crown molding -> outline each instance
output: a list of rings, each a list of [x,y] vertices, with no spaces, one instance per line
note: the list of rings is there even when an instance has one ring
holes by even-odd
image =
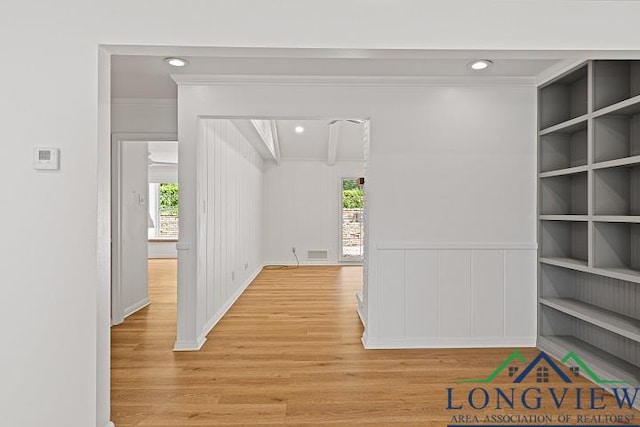
[[[245,85],[258,86],[326,86],[405,87],[450,86],[531,86],[536,84],[536,77],[496,77],[492,76],[470,77],[424,76],[317,76],[295,75],[227,75],[197,74],[172,74],[171,78],[180,86],[241,86]]]

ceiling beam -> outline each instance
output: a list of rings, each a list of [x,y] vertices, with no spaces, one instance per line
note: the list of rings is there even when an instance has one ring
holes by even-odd
[[[231,119],[231,121],[247,140],[265,160],[277,160],[271,146],[270,141],[265,140],[265,135],[261,128],[257,127],[252,120],[244,119]]]
[[[277,128],[277,122],[276,120],[272,120],[270,121],[272,137],[274,149],[274,155],[276,163],[278,166],[280,163],[281,156],[280,149],[280,145],[279,136]]]
[[[337,157],[337,153],[338,145],[342,123],[341,121],[337,121],[329,125],[328,155],[327,162],[329,166],[335,165]]]

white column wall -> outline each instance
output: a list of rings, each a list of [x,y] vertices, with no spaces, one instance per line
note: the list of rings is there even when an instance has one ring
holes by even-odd
[[[325,84],[224,86],[184,85],[179,86],[181,148],[188,152],[181,156],[181,167],[191,171],[194,165],[183,161],[193,155],[197,116],[318,117],[361,117],[371,119],[371,134],[367,181],[369,239],[367,249],[370,263],[368,272],[366,345],[371,347],[484,346],[535,345],[535,306],[535,88],[533,84],[509,85],[442,85],[334,87]],[[412,301],[412,311],[424,314],[411,318],[411,323],[421,324],[430,321],[428,307],[434,302],[430,293],[433,289],[456,290],[455,297],[438,299],[441,312],[472,316],[469,307],[501,314],[499,325],[459,328],[446,315],[438,320],[442,326],[435,335],[424,328],[405,328],[406,295],[415,293],[419,299]],[[453,247],[462,252],[449,257],[447,253],[441,254],[443,277],[435,281],[433,271],[416,269],[404,251],[427,249],[443,251]],[[507,262],[496,256],[475,255],[471,264],[472,250],[500,250]],[[504,297],[488,301],[478,298],[486,292],[497,294],[501,288]],[[518,327],[512,329],[507,312],[519,313]],[[478,271],[485,273],[482,280],[470,281]],[[185,282],[185,290],[200,288]],[[531,298],[510,298],[512,293]],[[185,196],[193,204],[195,194]],[[511,263],[511,251],[517,251]],[[399,253],[388,255],[389,250]]]

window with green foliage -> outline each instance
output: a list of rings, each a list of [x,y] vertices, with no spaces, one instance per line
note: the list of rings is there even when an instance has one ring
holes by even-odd
[[[342,212],[341,237],[342,251],[341,258],[344,260],[361,260],[363,256],[363,237],[364,233],[363,220],[364,194],[362,187],[358,185],[358,180],[355,178],[342,178]]]
[[[160,215],[178,215],[178,183],[161,183],[159,189],[159,195]]]
[[[342,188],[343,186],[343,208],[348,209],[359,209],[363,208],[363,204],[364,194],[360,186],[358,186],[356,179],[343,179]]]
[[[149,213],[151,220],[149,227],[149,239],[178,239],[179,203],[179,189],[177,183],[153,183],[149,185]]]

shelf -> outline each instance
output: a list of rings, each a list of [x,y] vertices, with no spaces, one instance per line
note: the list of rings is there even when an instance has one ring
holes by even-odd
[[[543,129],[539,131],[539,136],[544,136],[554,134],[574,134],[587,129],[587,123],[588,117],[587,113],[582,115],[565,121]]]
[[[640,383],[640,369],[632,364],[625,361],[607,352],[574,337],[568,336],[540,336],[538,339],[538,347],[553,357],[561,361],[569,352],[573,352],[585,362],[597,376],[603,379],[624,381],[633,386]],[[640,405],[640,401],[636,399],[636,407]],[[610,390],[610,386],[605,385],[602,386]],[[586,373],[581,369],[581,375]]]
[[[596,215],[598,216],[593,216],[593,220],[597,222],[610,222],[631,223],[640,223],[640,216],[623,216],[601,215]]]
[[[624,380],[635,386],[640,382],[640,209],[640,61],[614,60],[594,60],[539,88],[539,239],[538,344],[541,349],[558,358],[564,358],[572,350],[594,370],[581,369],[580,374],[598,383],[602,380]],[[603,383],[602,387],[610,390],[617,385]],[[640,410],[640,399],[635,404]]]
[[[541,298],[540,303],[549,307],[607,330],[640,343],[640,321],[627,316],[623,316],[612,311],[602,309],[596,306],[573,299],[561,298]]]
[[[541,129],[551,128],[557,125],[587,114],[587,95],[588,91],[587,84],[587,66],[585,65],[577,69],[541,88],[540,93],[540,125]]]
[[[564,175],[541,178],[540,183],[540,214],[545,215],[586,215],[588,204],[588,184],[587,172],[581,172],[568,175]]]
[[[584,166],[571,167],[565,169],[553,170],[545,172],[540,173],[539,176],[541,178],[546,178],[560,176],[572,175],[588,171],[588,167],[586,165]]]
[[[599,60],[594,62],[593,68],[594,80],[594,109],[599,110],[609,106],[616,105],[626,100],[640,95],[640,61],[612,60]]]
[[[640,294],[637,282],[613,278],[600,274],[603,270],[580,266],[575,269],[542,263],[540,267],[540,298],[549,299],[556,298],[576,300],[589,305],[596,306],[600,309],[611,311],[619,315],[637,319],[639,315],[637,308],[640,304]]]
[[[635,216],[640,215],[640,165],[623,166],[596,170],[594,174],[594,214],[599,215],[628,216]]]
[[[540,220],[547,221],[588,221],[588,216],[584,215],[540,215]]]
[[[614,113],[603,115],[595,118],[593,128],[594,132],[593,136],[594,140],[594,163],[600,163],[615,160],[619,160],[640,155],[640,97],[638,97],[637,111],[633,114],[629,115],[622,115],[620,109]]]
[[[640,273],[636,270],[625,268],[619,268],[611,267],[607,268],[597,267],[589,267],[587,262],[580,259],[556,257],[541,257],[538,261],[542,264],[550,265],[587,273],[594,274],[615,279],[636,283],[640,283]]]
[[[600,169],[613,168],[623,166],[629,166],[640,165],[640,155],[628,157],[596,163],[595,162],[592,166],[593,169]]]
[[[579,259],[570,258],[554,257],[542,257],[538,260],[542,263],[555,266],[586,272],[590,271],[587,261]]]

